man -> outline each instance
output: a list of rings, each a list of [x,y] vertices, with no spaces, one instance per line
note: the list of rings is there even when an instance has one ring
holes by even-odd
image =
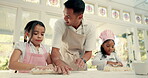
[[[96,36],[95,35],[95,27],[86,23],[81,19],[83,19],[83,15],[85,7],[85,3],[81,0],[69,0],[64,3],[64,7],[65,6],[63,13],[64,11],[64,19],[61,19],[56,22],[54,28],[54,33],[52,47],[51,57],[53,61],[53,62],[57,67],[57,71],[58,73],[69,74],[69,71],[74,70],[72,71],[86,70],[86,64],[84,63],[90,59],[92,54],[92,50],[95,49]]]

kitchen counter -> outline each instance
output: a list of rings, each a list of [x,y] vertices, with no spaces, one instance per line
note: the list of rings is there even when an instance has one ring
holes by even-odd
[[[89,70],[87,71],[72,71],[70,75],[66,75],[52,74],[47,74],[37,75],[33,75],[29,73],[16,73],[5,71],[0,71],[0,78],[148,78],[148,75],[134,75],[136,74],[132,71],[128,72],[130,71],[120,72],[108,72],[93,70]]]

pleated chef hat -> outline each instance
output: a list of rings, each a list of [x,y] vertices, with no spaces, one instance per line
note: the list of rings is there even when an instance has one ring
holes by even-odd
[[[115,40],[114,33],[110,30],[103,30],[105,31],[101,32],[100,36],[98,37],[102,39],[102,43],[103,42],[109,39]]]

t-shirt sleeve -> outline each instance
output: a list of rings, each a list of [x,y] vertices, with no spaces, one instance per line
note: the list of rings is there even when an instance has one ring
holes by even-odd
[[[54,26],[53,36],[52,41],[52,47],[59,48],[61,47],[62,39],[63,33],[64,35],[65,29],[64,20],[60,20],[62,19],[58,20],[57,20]]]
[[[26,44],[27,43],[21,42],[16,42],[14,48],[14,49],[18,49],[22,52],[25,52]]]
[[[92,26],[87,29],[89,29],[87,34],[86,35],[86,41],[84,47],[85,51],[91,51],[95,49],[96,47],[96,26]]]

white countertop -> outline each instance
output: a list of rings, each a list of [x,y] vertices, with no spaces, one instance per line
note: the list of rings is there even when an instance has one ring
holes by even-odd
[[[135,73],[133,72],[127,72],[129,71],[121,72],[108,72],[93,70],[90,70],[86,71],[72,71],[70,75],[65,75],[51,74],[36,75],[33,75],[29,73],[16,73],[10,72],[0,71],[0,78],[148,78],[148,75],[135,75]]]

